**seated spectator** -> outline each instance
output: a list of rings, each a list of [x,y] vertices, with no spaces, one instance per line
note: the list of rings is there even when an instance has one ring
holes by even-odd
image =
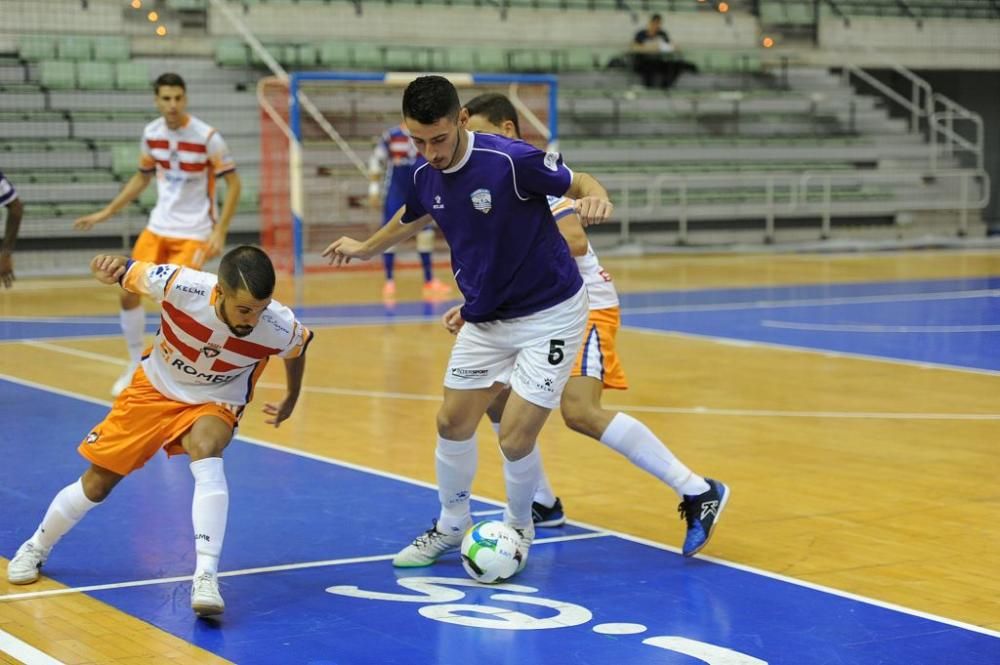
[[[660,14],[653,14],[646,28],[635,33],[631,49],[633,56],[633,68],[642,78],[643,84],[648,88],[656,87],[659,78],[659,87],[666,89],[674,83],[681,71],[681,64],[674,56],[675,49],[668,35],[662,28],[662,18]]]

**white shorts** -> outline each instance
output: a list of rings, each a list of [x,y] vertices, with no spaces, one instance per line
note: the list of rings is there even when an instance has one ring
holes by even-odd
[[[482,323],[466,323],[459,332],[453,348],[444,380],[445,387],[460,390],[489,388],[495,383],[509,383],[513,391],[533,404],[551,409],[557,407],[582,342],[589,311],[586,289],[582,287],[579,292],[562,303],[525,317]]]

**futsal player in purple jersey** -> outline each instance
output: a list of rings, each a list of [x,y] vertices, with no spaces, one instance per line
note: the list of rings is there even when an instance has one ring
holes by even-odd
[[[558,153],[546,153],[526,143],[492,135],[473,134],[464,128],[469,115],[461,108],[455,87],[442,76],[423,76],[410,83],[403,96],[403,120],[421,157],[414,166],[411,186],[404,209],[365,242],[342,236],[324,251],[334,265],[371,257],[415,233],[433,218],[445,236],[452,251],[452,271],[466,301],[459,312],[464,324],[456,337],[444,379],[444,400],[437,417],[436,467],[441,511],[434,525],[397,554],[392,563],[398,567],[423,567],[459,547],[464,533],[471,524],[469,501],[477,463],[476,427],[495,396],[509,383],[512,390],[500,424],[500,448],[507,461],[504,471],[508,502],[503,520],[521,534],[522,569],[534,534],[531,506],[538,475],[539,458],[534,443],[552,408],[557,406],[581,343],[588,312],[588,301],[580,274],[554,221],[546,197],[563,195],[574,199],[577,213],[584,225],[607,220],[614,209],[604,188],[592,177],[571,172]]]

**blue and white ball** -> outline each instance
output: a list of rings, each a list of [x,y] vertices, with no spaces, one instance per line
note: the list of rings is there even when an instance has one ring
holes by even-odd
[[[463,566],[470,577],[479,582],[489,584],[500,583],[511,577],[516,573],[523,558],[523,554],[520,550],[520,537],[510,526],[498,521],[483,521],[474,525],[464,536],[461,547],[461,555]]]

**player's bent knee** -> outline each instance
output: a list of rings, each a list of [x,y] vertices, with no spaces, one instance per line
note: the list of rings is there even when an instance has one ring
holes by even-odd
[[[107,497],[124,476],[99,466],[92,464],[84,473],[81,477],[81,481],[84,493],[87,499],[93,502],[98,503],[106,499]]]
[[[594,432],[596,428],[596,419],[594,411],[585,401],[573,399],[564,399],[561,405],[561,414],[567,427],[576,432],[588,436],[594,436]],[[596,434],[599,438],[600,433]]]
[[[440,437],[447,439],[457,441],[463,441],[471,438],[475,431],[477,420],[472,420],[457,413],[447,410],[443,407],[437,414],[437,430]]]

